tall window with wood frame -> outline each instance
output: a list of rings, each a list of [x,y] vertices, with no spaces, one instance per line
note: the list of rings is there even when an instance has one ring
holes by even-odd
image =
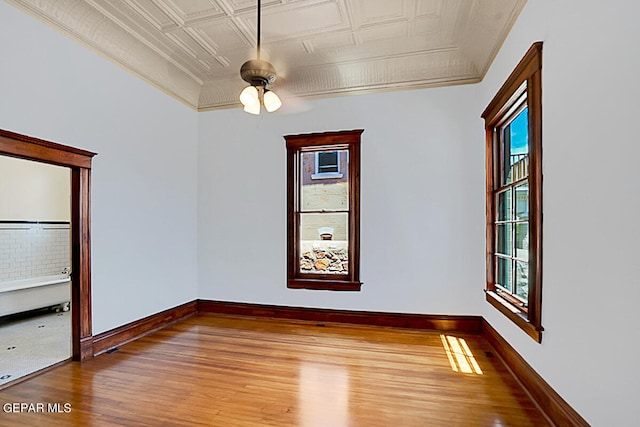
[[[285,136],[287,150],[288,250],[288,288],[328,290],[359,291],[362,285],[359,279],[359,230],[360,145],[362,130],[344,131]]]
[[[541,323],[542,279],[542,116],[541,90],[542,43],[538,42],[531,47],[482,114],[485,121],[486,139],[486,166],[487,170],[486,211],[487,270],[486,299],[537,341],[541,342],[543,328]]]

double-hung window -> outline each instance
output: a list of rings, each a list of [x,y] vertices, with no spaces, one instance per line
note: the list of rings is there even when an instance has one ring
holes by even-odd
[[[285,136],[287,150],[288,250],[287,264],[289,288],[358,291],[361,286],[359,279],[359,226],[360,140],[362,130],[345,131]]]
[[[487,224],[486,229],[487,253],[486,264],[487,270],[486,299],[537,341],[541,342],[543,328],[541,324],[542,254],[542,150],[541,86],[542,43],[538,42],[532,46],[481,116],[485,119],[487,183],[486,200]]]

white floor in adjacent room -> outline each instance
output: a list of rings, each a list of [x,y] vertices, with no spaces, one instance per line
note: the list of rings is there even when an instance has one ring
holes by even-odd
[[[0,319],[0,386],[16,379],[35,372],[62,361],[69,359],[71,355],[71,311],[58,313],[41,311],[29,317],[23,316],[14,316],[10,318]]]

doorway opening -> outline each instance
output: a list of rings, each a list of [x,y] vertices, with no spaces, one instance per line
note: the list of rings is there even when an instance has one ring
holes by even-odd
[[[69,168],[71,176],[70,195],[70,266],[69,277],[71,282],[70,289],[71,325],[71,356],[73,360],[80,361],[93,357],[93,342],[91,320],[91,281],[90,248],[90,180],[92,159],[95,153],[23,135],[0,129],[0,155],[12,157]]]
[[[0,155],[0,354],[0,386],[16,380],[71,358],[71,294],[70,271],[71,262],[70,209],[71,178],[69,168]]]

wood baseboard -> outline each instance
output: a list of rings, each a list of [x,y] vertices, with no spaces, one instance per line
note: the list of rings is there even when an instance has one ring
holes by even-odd
[[[148,334],[197,313],[197,301],[193,301],[155,314],[94,336],[93,339],[93,351],[94,357],[109,350]]]
[[[483,335],[496,351],[512,374],[520,383],[534,401],[555,426],[563,426],[588,427],[591,426],[547,383],[483,317],[482,322],[482,331]]]
[[[321,322],[332,322],[378,326],[431,330],[462,333],[482,333],[482,318],[478,316],[410,314],[381,312],[357,311],[296,307],[204,300],[198,300],[198,312],[207,313],[232,314],[259,317],[264,317]]]
[[[74,360],[84,361],[89,359],[94,356],[94,337],[90,335],[91,336],[80,338],[80,355],[74,355]]]

